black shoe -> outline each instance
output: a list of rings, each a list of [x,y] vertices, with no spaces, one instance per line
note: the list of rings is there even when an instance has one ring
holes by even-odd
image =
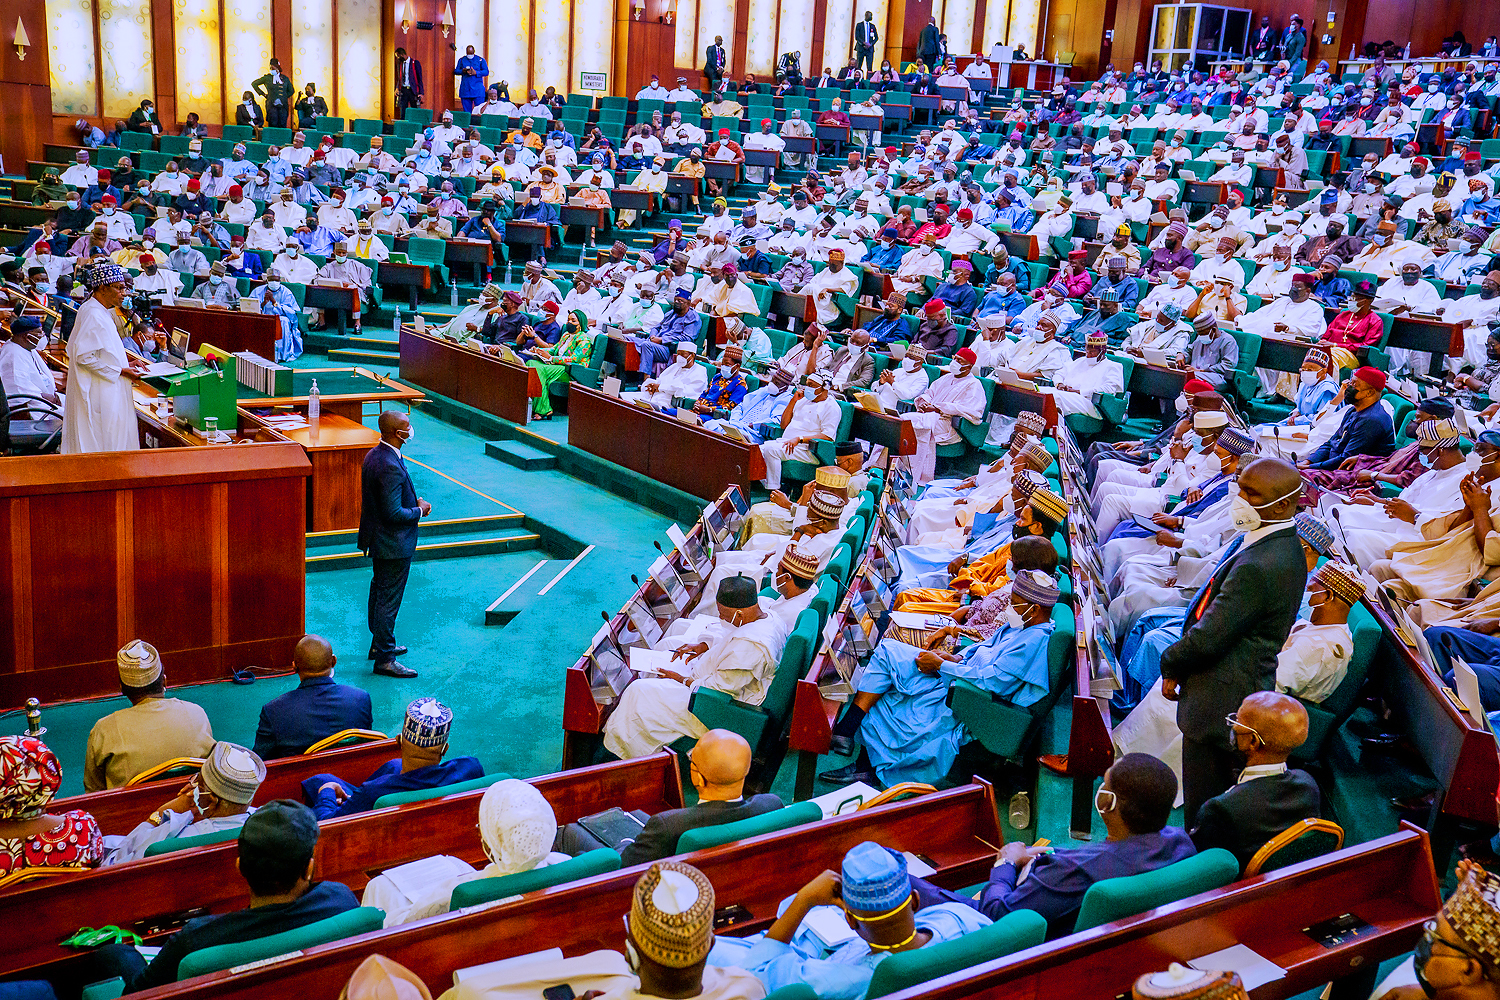
[[[1404,798],[1394,797],[1390,799],[1392,806],[1402,813],[1424,813],[1430,810],[1436,799],[1436,791],[1421,795]]]
[[[373,669],[375,674],[398,678],[414,678],[418,676],[418,672],[394,660],[390,660],[381,663],[377,663]]]
[[[821,781],[833,784],[844,785],[862,781],[874,785],[878,779],[876,774],[871,770],[861,768],[858,761],[842,768],[823,772],[818,776]]]
[[[392,658],[408,653],[408,647],[404,646],[395,646],[388,655]],[[373,660],[377,658],[377,654],[372,646],[366,658]]]
[[[853,756],[857,750],[857,745],[851,736],[833,735],[830,739],[829,753],[841,756]]]
[[[1388,750],[1396,746],[1402,739],[1402,733],[1391,731],[1381,731],[1365,736],[1362,741],[1363,745],[1368,749]]]

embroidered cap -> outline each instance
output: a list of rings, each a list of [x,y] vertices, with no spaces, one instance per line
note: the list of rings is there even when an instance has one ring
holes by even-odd
[[[1295,516],[1294,523],[1298,536],[1319,554],[1325,556],[1331,553],[1334,539],[1331,531],[1325,522],[1311,513],[1303,511]]]
[[[1357,569],[1340,561],[1329,561],[1318,567],[1314,574],[1314,579],[1338,599],[1351,606],[1359,602],[1366,592],[1366,587]]]
[[[628,924],[631,937],[642,955],[667,968],[685,968],[705,959],[713,943],[714,890],[708,879],[697,868],[678,862],[664,861],[656,863],[636,882]]]
[[[412,702],[407,709],[400,737],[413,746],[427,748],[442,746],[447,742],[453,718],[452,710],[433,697],[424,697]]]
[[[232,743],[221,741],[215,744],[200,770],[200,777],[204,786],[221,799],[240,804],[247,804],[252,801],[266,775],[266,766],[260,757],[245,747]]]
[[[1060,600],[1060,589],[1052,575],[1040,570],[1021,570],[1016,574],[1012,586],[1012,594],[1034,605],[1051,608]]]
[[[913,892],[904,856],[872,841],[867,841],[857,845],[846,854],[842,862],[840,894],[845,906],[854,911],[883,914],[896,909],[909,900]]]
[[[163,666],[157,650],[153,645],[137,638],[117,652],[117,667],[122,684],[130,687],[141,688],[149,686],[162,676]]]

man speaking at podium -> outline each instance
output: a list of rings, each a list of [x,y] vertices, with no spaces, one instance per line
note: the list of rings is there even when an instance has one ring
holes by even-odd
[[[431,512],[431,505],[417,496],[400,449],[414,436],[408,415],[389,409],[379,415],[380,442],[366,454],[362,464],[362,504],[357,547],[371,558],[374,567],[368,603],[368,624],[373,637],[369,658],[375,661],[374,673],[401,678],[417,677],[417,672],[397,661],[396,657],[407,652],[407,647],[395,644],[394,629],[416,545],[419,519]]]

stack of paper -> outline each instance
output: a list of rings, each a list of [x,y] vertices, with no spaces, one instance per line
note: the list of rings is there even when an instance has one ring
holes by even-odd
[[[235,353],[236,365],[236,378],[238,383],[267,395],[276,395],[276,372],[288,370],[286,366],[277,363],[250,351],[244,351]]]

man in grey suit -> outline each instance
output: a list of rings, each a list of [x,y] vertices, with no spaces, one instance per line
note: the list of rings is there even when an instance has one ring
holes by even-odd
[[[873,12],[866,11],[863,20],[858,23],[855,30],[855,64],[857,68],[863,68],[867,74],[874,72],[876,63],[874,59],[875,47],[880,35],[873,21]]]
[[[1164,651],[1160,660],[1163,696],[1178,703],[1177,720],[1183,735],[1184,828],[1193,829],[1200,806],[1232,785],[1237,759],[1224,721],[1251,692],[1273,690],[1278,655],[1294,623],[1306,582],[1306,562],[1293,520],[1303,484],[1296,468],[1280,459],[1261,458],[1241,467],[1231,501],[1231,516],[1242,535],[1229,545],[1217,568],[1188,605],[1182,638]]]
[[[1199,852],[1218,846],[1235,853],[1243,869],[1256,852],[1274,837],[1303,820],[1320,817],[1320,793],[1316,782],[1306,771],[1287,767],[1288,756],[1306,741],[1309,724],[1307,710],[1295,697],[1272,691],[1258,691],[1244,698],[1229,730],[1234,749],[1244,757],[1245,765],[1233,787],[1203,803],[1190,835]]]
[[[366,454],[362,464],[362,508],[356,546],[373,560],[373,573],[368,602],[368,622],[372,637],[370,656],[375,662],[374,673],[401,678],[415,677],[418,673],[395,660],[408,649],[395,643],[394,628],[416,546],[419,520],[431,511],[431,504],[417,496],[400,450],[413,435],[408,415],[389,409],[379,415],[380,442]]]
[[[838,348],[832,355],[827,370],[833,381],[831,387],[833,392],[847,395],[852,399],[853,391],[858,390],[868,391],[874,382],[875,374],[874,354],[869,350],[871,335],[861,328],[851,331],[848,343]]]

